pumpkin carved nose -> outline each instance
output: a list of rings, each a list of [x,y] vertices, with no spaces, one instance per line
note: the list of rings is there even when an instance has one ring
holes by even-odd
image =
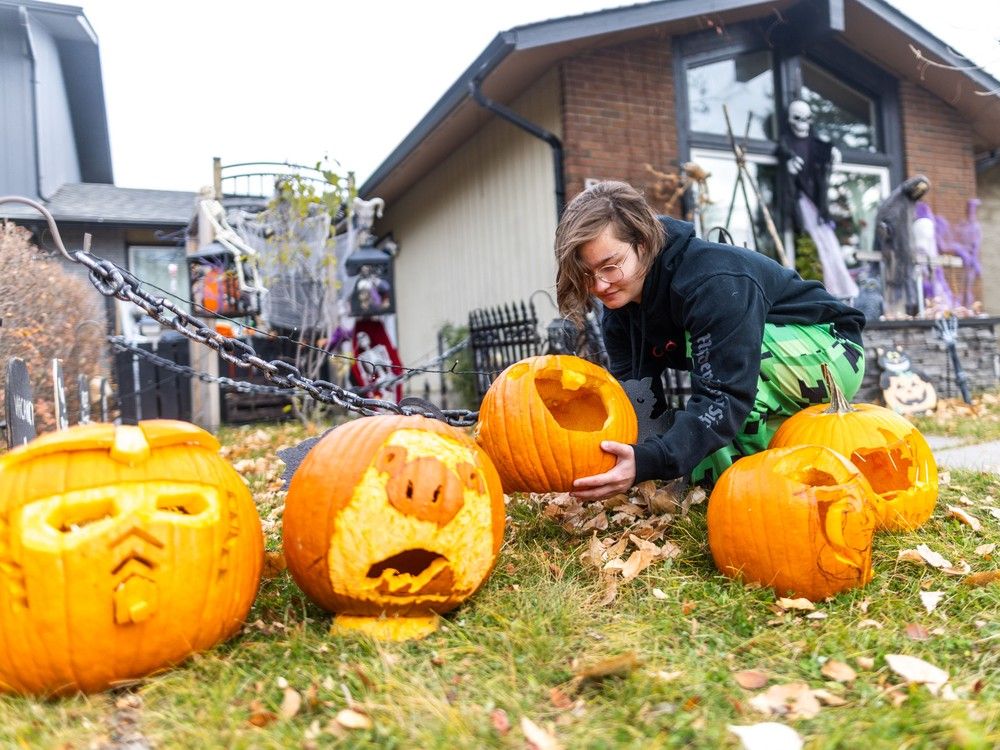
[[[399,446],[393,446],[383,450],[377,466],[390,475],[386,488],[390,503],[401,513],[443,526],[450,522],[464,505],[464,481],[443,462],[433,457],[422,457],[407,459],[406,449]]]

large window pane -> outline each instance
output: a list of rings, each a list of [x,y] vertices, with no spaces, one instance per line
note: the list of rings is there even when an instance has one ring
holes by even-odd
[[[712,229],[718,226],[727,227],[735,244],[758,250],[777,260],[776,246],[767,230],[764,214],[751,186],[745,178],[741,188],[737,181],[738,169],[733,155],[719,152],[694,151],[691,158],[710,174],[708,181],[711,202],[704,205],[700,219],[702,234],[715,241],[719,241],[719,234]],[[773,159],[763,158],[759,160],[748,158],[747,168],[757,185],[762,197],[776,224],[781,225],[775,213],[778,168]]]
[[[130,271],[140,279],[149,282],[151,290],[154,294],[162,296],[178,305],[184,311],[190,313],[190,282],[187,265],[185,248],[174,246],[130,246],[129,251],[129,259]]]
[[[775,134],[774,76],[771,52],[762,51],[737,55],[733,58],[691,67],[687,71],[687,90],[689,107],[690,129],[695,132],[726,135],[726,124],[722,105],[727,104],[734,136],[742,138],[749,124],[749,138],[774,140]]]
[[[842,148],[872,151],[878,150],[875,108],[873,100],[845,84],[826,71],[803,59],[801,66],[802,76],[802,98],[809,104],[813,114],[813,127],[817,133],[824,135]]]
[[[853,265],[853,252],[859,250],[870,251],[874,248],[875,217],[877,210],[887,195],[889,181],[887,168],[866,168],[844,164],[831,173],[828,193],[830,214],[838,240],[845,249],[849,249],[848,256],[849,264]]]

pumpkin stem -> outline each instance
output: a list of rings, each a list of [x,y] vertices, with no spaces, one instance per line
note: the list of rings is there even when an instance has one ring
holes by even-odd
[[[823,378],[830,396],[831,403],[829,408],[822,413],[828,414],[842,414],[856,411],[850,404],[836,383],[830,371],[829,366],[825,363],[821,363],[821,369]]]

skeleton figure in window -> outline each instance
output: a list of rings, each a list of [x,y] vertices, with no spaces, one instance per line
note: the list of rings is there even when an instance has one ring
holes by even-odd
[[[779,144],[779,155],[785,162],[787,194],[794,200],[794,228],[797,233],[807,233],[816,245],[823,272],[823,282],[832,295],[845,299],[857,297],[858,286],[848,272],[840,244],[833,230],[828,209],[828,187],[831,168],[841,160],[840,151],[829,141],[811,132],[812,113],[808,103],[796,99],[788,107],[788,131],[781,136]]]
[[[924,175],[916,175],[897,186],[877,210],[875,218],[875,249],[881,253],[882,272],[885,303],[885,312],[887,317],[915,316],[919,310],[916,263],[912,232],[916,203],[930,188],[930,181]]]

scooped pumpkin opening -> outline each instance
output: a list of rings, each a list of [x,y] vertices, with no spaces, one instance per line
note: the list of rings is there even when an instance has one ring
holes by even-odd
[[[868,480],[875,493],[881,495],[905,490],[911,487],[912,454],[907,444],[901,442],[887,448],[863,449],[855,451],[850,458],[852,462]]]
[[[367,573],[367,577],[378,579],[388,570],[393,570],[400,574],[406,574],[416,577],[425,571],[437,560],[446,560],[443,556],[422,548],[415,548],[406,550],[383,560],[371,566]]]
[[[62,533],[68,533],[83,527],[114,516],[117,511],[113,498],[103,498],[86,502],[77,502],[64,504],[48,518],[49,525]]]
[[[794,470],[787,476],[793,481],[810,487],[825,486],[833,486],[841,484],[834,476],[827,472],[815,467],[805,467],[800,469]]]
[[[564,387],[561,373],[555,373],[555,377],[545,374],[535,377],[535,386],[541,400],[551,415],[563,429],[574,431],[593,432],[602,430],[608,418],[608,410],[599,392],[584,385],[571,391]]]

